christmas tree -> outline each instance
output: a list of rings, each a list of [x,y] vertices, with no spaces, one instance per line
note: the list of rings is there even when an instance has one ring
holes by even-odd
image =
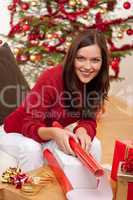
[[[11,15],[10,26],[11,24],[11,29],[8,36],[11,40],[13,42],[14,52],[16,56],[17,62],[23,66],[24,73],[29,74],[32,79],[36,79],[36,76],[42,71],[45,66],[53,65],[60,62],[63,58],[74,36],[80,31],[91,28],[96,28],[100,31],[104,32],[106,36],[112,60],[110,64],[110,68],[113,73],[113,77],[117,79],[119,77],[120,65],[121,58],[131,53],[133,48],[133,44],[123,44],[122,46],[118,47],[115,42],[117,40],[121,40],[126,34],[130,38],[133,34],[133,30],[131,26],[133,15],[129,14],[128,16],[122,18],[122,16],[117,17],[114,11],[118,8],[118,10],[123,9],[123,12],[129,12],[129,10],[133,9],[133,6],[130,0],[125,1],[107,0],[44,0],[12,0],[12,3],[7,7],[10,11]],[[24,67],[26,63],[27,64],[32,67]]]

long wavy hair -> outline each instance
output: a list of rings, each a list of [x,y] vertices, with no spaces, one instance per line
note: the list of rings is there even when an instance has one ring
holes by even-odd
[[[95,29],[90,29],[88,30],[80,33],[73,41],[69,48],[64,60],[63,65],[63,70],[64,90],[68,92],[69,92],[69,98],[66,98],[64,102],[68,109],[68,111],[80,111],[82,115],[82,118],[86,119],[87,118],[95,118],[95,116],[98,111],[102,106],[104,104],[104,100],[107,99],[109,87],[109,56],[105,37],[104,37],[103,33]],[[91,81],[84,85],[84,84],[80,82],[75,72],[75,68],[74,64],[77,53],[78,50],[83,47],[89,46],[94,44],[98,45],[101,51],[102,58],[102,62],[100,70],[98,73]],[[80,106],[74,106],[72,105],[72,101],[74,100],[76,92],[77,92],[81,91],[81,88],[85,88],[84,91],[84,95],[82,91],[82,101],[82,102],[86,102]],[[87,98],[88,96],[89,94],[89,99]],[[66,94],[65,92],[65,98]],[[77,100],[78,102],[78,97]]]

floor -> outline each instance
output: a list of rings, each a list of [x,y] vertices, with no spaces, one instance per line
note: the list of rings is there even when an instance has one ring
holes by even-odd
[[[132,140],[133,142],[133,108],[130,107],[124,104],[121,100],[117,99],[114,97],[110,97],[108,102],[106,103],[105,108],[105,112],[102,117],[98,124],[97,131],[97,135],[100,140],[101,140],[103,152],[102,155],[102,163],[107,163],[111,164],[112,162],[115,140]]]

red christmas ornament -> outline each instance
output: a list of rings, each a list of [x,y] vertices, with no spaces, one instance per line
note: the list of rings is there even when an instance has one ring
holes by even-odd
[[[115,75],[115,77],[118,77],[119,71],[119,67],[120,59],[121,58],[117,57],[113,59],[111,63],[112,70],[114,71]]]
[[[89,3],[89,7],[92,8],[96,6],[98,2],[98,0],[90,0]]]
[[[0,40],[0,44],[2,44],[2,42],[4,41]]]
[[[123,6],[125,9],[130,9],[131,5],[131,3],[127,1],[127,2],[124,3]]]
[[[27,3],[23,3],[22,2],[21,7],[23,10],[28,10],[29,8],[29,4]]]
[[[132,35],[133,33],[133,29],[129,29],[126,31],[127,35]]]
[[[24,24],[22,28],[23,28],[23,31],[27,31],[30,30],[30,26],[28,24]]]
[[[13,26],[9,34],[10,35],[14,34],[13,35],[16,33],[18,33],[22,31],[22,26],[21,28],[20,24],[17,24]]]

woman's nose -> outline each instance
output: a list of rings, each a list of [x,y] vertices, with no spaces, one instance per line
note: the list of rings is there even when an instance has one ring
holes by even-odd
[[[90,60],[87,60],[86,63],[86,68],[88,69],[92,68],[92,64]]]

